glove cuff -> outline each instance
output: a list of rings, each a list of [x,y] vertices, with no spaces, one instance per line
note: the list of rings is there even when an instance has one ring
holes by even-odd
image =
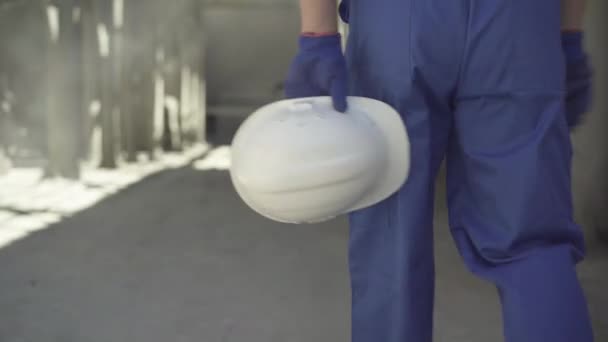
[[[306,37],[313,37],[311,38],[318,37],[322,37],[333,36],[337,34],[337,32],[303,32],[302,31],[301,36]]]
[[[301,51],[315,50],[319,49],[334,48],[341,49],[341,35],[338,33],[333,33],[333,34],[309,36],[304,34],[301,35],[299,39],[299,46]]]

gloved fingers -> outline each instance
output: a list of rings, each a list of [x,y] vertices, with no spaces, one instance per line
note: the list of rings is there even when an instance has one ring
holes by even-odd
[[[347,81],[346,76],[342,75],[333,78],[331,82],[330,88],[330,92],[335,110],[341,112],[345,112],[347,108]]]
[[[285,94],[287,98],[292,98],[322,96],[331,96],[335,109],[341,112],[346,110],[347,79],[346,64],[341,47],[341,37],[339,33],[329,35],[317,36],[302,35],[299,40],[299,52],[290,66],[285,84]]]
[[[339,15],[343,22],[345,23],[349,23],[350,15],[350,0],[342,0],[339,5]]]
[[[569,127],[573,128],[581,124],[584,118],[585,114],[589,111],[592,104],[592,83],[593,72],[587,55],[583,47],[583,35],[582,31],[575,31],[573,32],[562,32],[562,48],[565,56],[566,68],[566,115]]]
[[[577,61],[584,58],[586,54],[583,47],[584,35],[583,31],[568,31],[566,32],[562,32],[561,37],[562,46],[567,62]]]

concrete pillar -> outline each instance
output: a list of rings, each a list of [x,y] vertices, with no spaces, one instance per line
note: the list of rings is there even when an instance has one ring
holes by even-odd
[[[80,132],[82,128],[80,124],[82,116],[80,98],[80,74],[72,72],[75,65],[77,68],[80,64],[79,58],[81,51],[79,47],[80,37],[78,25],[79,18],[75,11],[76,3],[72,0],[50,3],[47,8],[49,32],[47,63],[47,95],[48,125],[48,141],[49,163],[45,172],[50,176],[60,176],[68,178],[78,178],[80,174],[79,162],[80,158]]]
[[[81,27],[82,41],[82,89],[81,110],[83,114],[82,127],[82,137],[81,158],[87,160],[93,157],[92,150],[93,135],[95,124],[92,115],[91,108],[93,101],[97,100],[98,58],[99,54],[97,44],[97,24],[93,7],[93,0],[82,0],[80,4]]]

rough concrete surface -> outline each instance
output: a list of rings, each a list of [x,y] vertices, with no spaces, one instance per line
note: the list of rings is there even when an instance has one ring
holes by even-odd
[[[605,42],[608,29],[608,21],[605,20],[605,16],[608,11],[608,1],[588,1],[588,9],[585,28],[586,46],[595,72],[593,82],[594,87],[592,111],[586,115],[583,125],[576,130],[573,135],[574,159],[573,177],[574,195],[578,220],[586,229],[589,235],[596,234],[601,236],[608,242],[608,169],[608,153],[604,147],[608,144],[608,95],[608,46]]]
[[[226,171],[199,171],[189,168],[167,171],[135,185],[87,210],[0,250],[0,342],[195,342],[272,342],[349,341],[349,292],[346,253],[347,228],[343,219],[313,226],[286,226],[263,219],[244,206],[232,189]],[[445,209],[439,208],[436,220],[437,272],[436,342],[484,342],[501,340],[499,304],[494,289],[466,272],[452,244],[446,225]],[[581,267],[581,276],[589,295],[599,342],[608,340],[608,252],[593,245],[591,256]]]

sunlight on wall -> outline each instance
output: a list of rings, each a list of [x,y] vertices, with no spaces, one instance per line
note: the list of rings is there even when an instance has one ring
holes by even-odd
[[[59,20],[59,12],[58,7],[50,5],[52,6],[47,6],[46,11],[47,9],[47,16],[49,27],[50,34],[52,42],[56,42],[59,38],[60,25]]]

